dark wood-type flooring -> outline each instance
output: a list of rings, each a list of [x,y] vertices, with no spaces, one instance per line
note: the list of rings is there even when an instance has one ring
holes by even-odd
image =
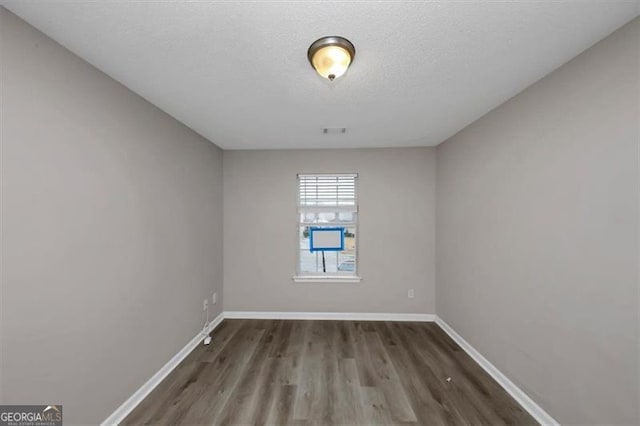
[[[521,407],[453,341],[434,323],[331,321],[225,320],[213,333],[213,340],[209,346],[199,346],[128,416],[123,424],[182,424],[186,425],[239,424],[307,425],[361,425],[384,424],[460,425],[536,424],[533,418]]]

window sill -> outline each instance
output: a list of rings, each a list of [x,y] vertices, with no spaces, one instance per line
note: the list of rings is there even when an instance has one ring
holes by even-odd
[[[361,282],[362,278],[358,276],[294,276],[293,281],[300,283],[327,283],[325,282],[334,283],[356,283]]]

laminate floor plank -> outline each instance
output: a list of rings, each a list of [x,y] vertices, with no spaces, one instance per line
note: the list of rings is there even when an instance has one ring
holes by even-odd
[[[278,396],[274,399],[269,411],[266,424],[273,425],[287,425],[292,423],[293,417],[293,407],[297,390],[297,386],[287,385],[281,385],[278,390]]]
[[[397,422],[416,422],[417,419],[394,366],[377,332],[374,331],[365,333],[365,339],[370,361],[374,369],[377,373],[375,377],[376,387],[382,391],[393,420]]]
[[[388,351],[406,391],[419,423],[423,423],[428,420],[433,426],[460,423],[456,417],[448,412],[446,404],[443,404],[442,398],[437,397],[442,393],[438,383],[430,383],[420,378],[425,377],[429,377],[433,375],[428,369],[428,367],[422,364],[416,356],[407,350],[403,349],[401,345],[389,343],[386,347]],[[388,324],[381,324],[381,328],[391,337],[392,335]],[[397,338],[384,340],[388,342],[400,342],[401,340]],[[437,386],[439,388],[434,391]]]
[[[262,388],[266,386],[268,377],[267,373],[272,363],[268,356],[274,343],[274,334],[279,326],[278,322],[273,322],[270,324],[265,324],[262,337],[258,343],[252,357],[248,360],[247,365],[227,402],[222,408],[221,412],[213,418],[214,423],[223,425],[236,424],[253,424],[255,416],[258,412],[256,406],[257,400],[263,392]]]
[[[305,330],[303,341],[303,346],[299,362],[298,369],[297,391],[294,403],[293,418],[294,421],[303,421],[307,422],[311,420],[312,405],[315,399],[316,410],[321,395],[317,395],[320,390],[320,376],[322,364],[318,348],[321,344],[317,327],[317,323],[312,321]]]
[[[233,341],[228,344],[214,363],[203,363],[208,366],[202,370],[202,375],[196,383],[197,387],[195,397],[182,401],[180,414],[171,417],[169,423],[173,424],[180,423],[197,425],[214,423],[216,417],[218,416],[241,379],[249,361],[253,356],[260,340],[264,333],[264,330],[253,329],[236,335],[237,345],[232,345]]]
[[[394,424],[384,396],[381,390],[375,387],[362,387],[361,390],[362,400],[364,415],[364,423],[371,425],[387,425]]]
[[[226,320],[213,332],[211,345],[199,346],[141,403],[130,414],[122,424],[181,425],[391,425],[531,425],[537,422],[450,338],[435,323],[341,321],[230,320]]]
[[[367,332],[365,328],[366,325],[359,322],[354,322],[350,328],[350,336],[352,340],[354,348],[354,357],[358,371],[358,376],[361,387],[374,387],[376,383],[376,378],[377,374],[369,353],[366,343],[366,334]]]
[[[338,360],[338,369],[339,381],[338,390],[334,396],[337,400],[340,408],[339,424],[345,424],[354,425],[363,424],[364,415],[360,387],[357,375],[357,368],[353,358],[344,358]]]

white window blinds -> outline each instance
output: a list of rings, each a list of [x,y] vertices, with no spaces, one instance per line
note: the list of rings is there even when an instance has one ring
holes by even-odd
[[[357,199],[356,186],[357,174],[338,174],[312,175],[300,174],[298,177],[298,202],[300,210],[323,208],[340,208],[340,210],[357,210]]]

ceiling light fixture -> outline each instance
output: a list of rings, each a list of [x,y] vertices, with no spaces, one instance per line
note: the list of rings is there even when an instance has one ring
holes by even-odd
[[[355,54],[355,47],[350,41],[342,37],[336,36],[328,36],[319,39],[312,43],[308,50],[308,57],[309,61],[315,70],[323,77],[332,81],[337,78],[343,75],[353,61]]]

